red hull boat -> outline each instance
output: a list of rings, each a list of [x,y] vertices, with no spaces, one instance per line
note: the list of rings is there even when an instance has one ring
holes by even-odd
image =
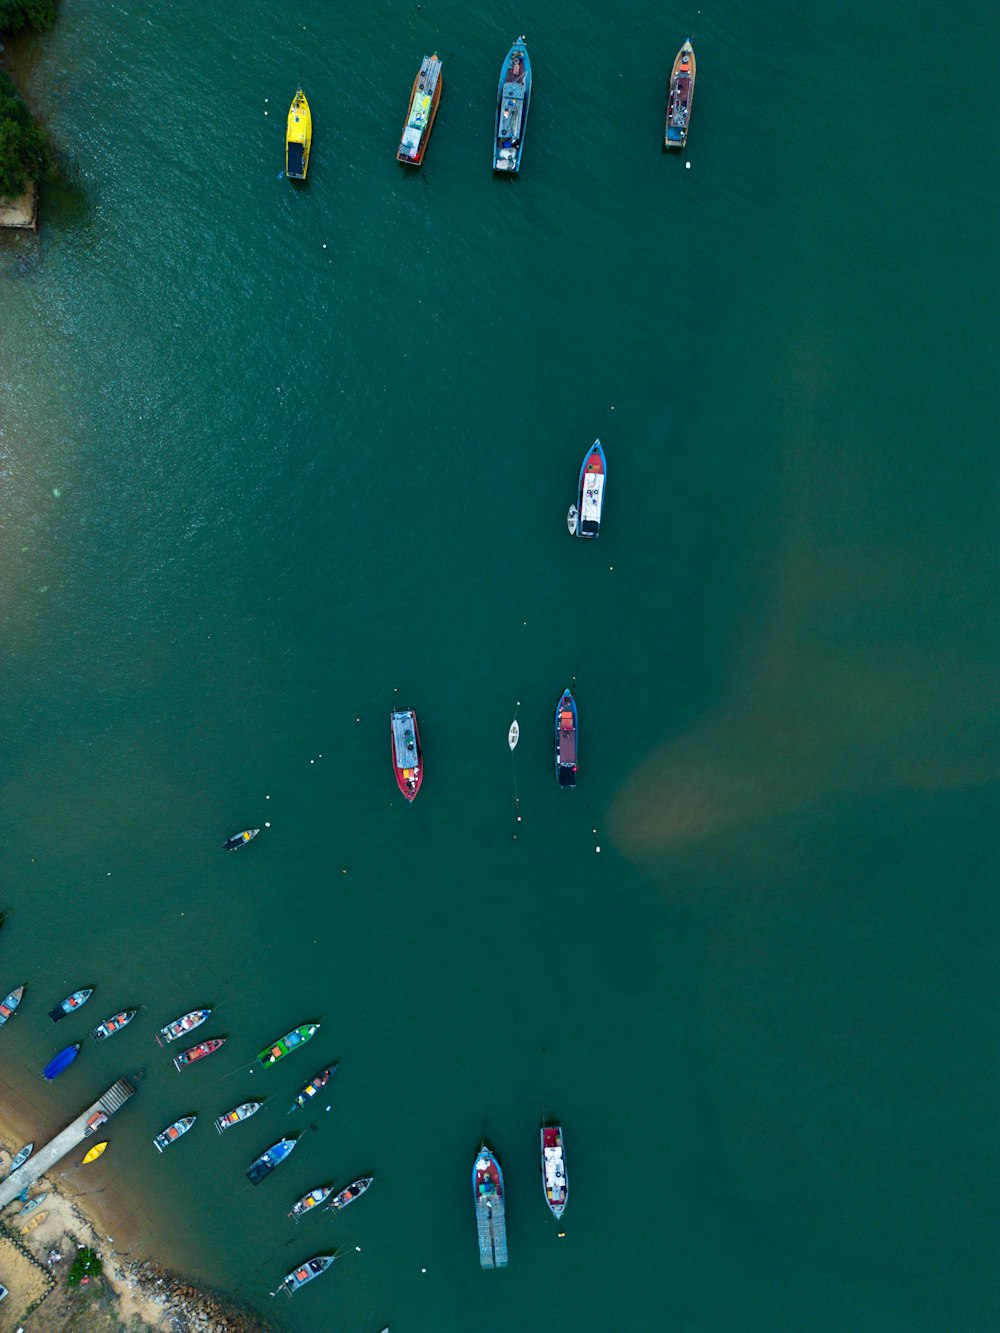
[[[174,1057],[174,1063],[178,1071],[190,1064],[209,1056],[221,1047],[225,1043],[225,1038],[217,1038],[204,1041],[180,1053]]]
[[[407,801],[412,802],[420,788],[423,776],[422,754],[416,715],[412,709],[391,712],[391,731],[393,766],[398,787]]]

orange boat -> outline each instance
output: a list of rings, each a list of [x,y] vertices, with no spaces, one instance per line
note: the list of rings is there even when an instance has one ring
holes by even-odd
[[[407,118],[397,153],[397,161],[408,165],[421,166],[434,123],[443,85],[442,62],[435,53],[424,57],[413,85]]]
[[[683,149],[686,145],[696,72],[696,63],[692,45],[689,38],[682,46],[675,59],[672,69],[668,95],[664,145],[666,149]]]

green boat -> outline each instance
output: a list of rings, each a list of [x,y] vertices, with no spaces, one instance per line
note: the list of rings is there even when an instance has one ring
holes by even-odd
[[[311,1039],[319,1028],[319,1023],[310,1023],[294,1029],[260,1052],[257,1059],[262,1065],[267,1066],[271,1065]]]

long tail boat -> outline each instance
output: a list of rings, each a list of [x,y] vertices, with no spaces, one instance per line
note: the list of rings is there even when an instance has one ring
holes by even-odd
[[[14,1157],[11,1163],[10,1169],[8,1174],[12,1175],[26,1162],[33,1152],[34,1147],[34,1143],[30,1142],[22,1147]]]
[[[523,37],[519,37],[504,60],[499,81],[496,114],[493,171],[515,175],[519,170],[530,100],[532,78],[530,61]]]
[[[397,785],[407,801],[412,803],[421,786],[423,775],[421,745],[416,715],[413,710],[398,710],[391,713],[391,735],[393,764]]]
[[[546,1201],[555,1218],[561,1218],[568,1199],[568,1179],[566,1167],[562,1131],[561,1126],[543,1126],[540,1133],[541,1143],[541,1167]]]
[[[236,1107],[216,1118],[215,1127],[220,1134],[234,1125],[248,1119],[258,1111],[264,1103],[260,1102],[248,1102]]]
[[[20,1003],[26,988],[26,983],[13,990],[0,1003],[0,1026],[4,1025],[13,1015]]]
[[[28,1201],[23,1208],[21,1208],[15,1216],[18,1217],[25,1217],[36,1211],[40,1205],[44,1202],[47,1197],[47,1192],[43,1192]]]
[[[226,840],[223,845],[225,850],[230,851],[236,850],[243,847],[259,834],[260,828],[256,829],[248,829],[234,835]]]
[[[301,1287],[327,1271],[335,1261],[337,1255],[321,1255],[307,1261],[286,1275],[283,1281],[272,1295],[276,1295],[278,1291],[284,1291],[291,1296]]]
[[[164,1026],[154,1037],[158,1044],[162,1046],[168,1044],[194,1030],[207,1020],[211,1013],[211,1009],[207,1008],[189,1012]]]
[[[43,1077],[50,1082],[66,1069],[77,1058],[83,1042],[77,1042],[63,1049],[47,1064],[43,1071]]]
[[[321,1186],[310,1191],[296,1202],[288,1215],[296,1219],[317,1208],[333,1193],[333,1186]]]
[[[419,167],[422,163],[436,115],[443,85],[442,62],[435,53],[424,57],[413,84],[408,112],[397,154],[397,160],[402,163]]]
[[[689,38],[682,46],[673,63],[668,93],[664,145],[666,149],[682,149],[686,146],[696,73],[696,63],[692,45]]]
[[[31,1217],[19,1230],[22,1235],[33,1231],[44,1222],[48,1215],[48,1211],[42,1211]]]
[[[340,1211],[365,1193],[373,1182],[374,1176],[356,1180],[337,1195],[328,1206],[335,1211]]]
[[[595,539],[599,536],[606,488],[607,466],[603,448],[598,438],[588,451],[581,467],[578,485],[578,507],[577,536],[587,539]]]
[[[496,1157],[484,1144],[477,1155],[472,1172],[472,1182],[476,1213],[481,1267],[486,1268],[498,1268],[507,1266],[508,1257],[505,1224],[505,1201],[503,1175]]]
[[[560,787],[575,787],[577,778],[578,766],[578,719],[577,708],[571,692],[567,689],[561,697],[557,706],[555,721],[555,764],[557,781]]]
[[[288,113],[286,133],[286,174],[289,178],[305,180],[307,174],[311,147],[312,129],[311,112],[303,90],[299,88],[294,97]]]
[[[136,1017],[137,1009],[123,1011],[109,1018],[97,1026],[91,1034],[95,1041],[101,1042],[120,1031]]]
[[[210,1055],[219,1049],[225,1042],[226,1038],[218,1038],[204,1041],[176,1055],[173,1061],[178,1071],[189,1065]]]
[[[196,1121],[198,1116],[192,1115],[180,1118],[155,1137],[153,1141],[158,1151],[162,1153],[164,1149],[189,1131]]]
[[[319,1027],[319,1022],[300,1026],[290,1031],[271,1045],[258,1053],[257,1059],[259,1063],[265,1066],[271,1065],[311,1039]]]
[[[256,1185],[268,1175],[293,1151],[297,1144],[297,1138],[292,1137],[281,1140],[273,1145],[256,1159],[245,1173],[252,1184]]]
[[[316,1075],[297,1093],[293,1103],[289,1109],[289,1113],[300,1107],[304,1107],[310,1099],[317,1095],[320,1090],[327,1085],[339,1066],[339,1062],[334,1062],[331,1066],[321,1071]]]
[[[86,988],[74,992],[49,1011],[49,1017],[54,1022],[58,1022],[81,1007],[93,995],[93,988]]]

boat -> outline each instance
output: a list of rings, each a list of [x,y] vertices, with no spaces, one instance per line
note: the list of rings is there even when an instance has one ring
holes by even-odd
[[[305,180],[308,170],[312,133],[311,112],[305,95],[300,86],[295,95],[288,112],[286,136],[286,175],[292,179]]]
[[[26,988],[26,982],[7,995],[0,1004],[0,1026],[4,1025],[12,1016],[20,1003]]]
[[[287,1274],[277,1290],[284,1290],[291,1296],[301,1287],[327,1271],[335,1261],[337,1255],[322,1255],[307,1261],[291,1272]]]
[[[296,1202],[288,1215],[297,1219],[321,1205],[333,1191],[333,1186],[322,1186],[310,1191]]]
[[[210,1055],[219,1049],[225,1042],[226,1038],[218,1038],[204,1041],[178,1054],[173,1061],[178,1071],[189,1065]]]
[[[587,539],[595,539],[599,536],[606,488],[606,458],[599,438],[584,457],[580,473],[578,487],[578,536]]]
[[[34,1149],[34,1143],[30,1142],[19,1150],[17,1154],[13,1157],[8,1175],[13,1175],[27,1161]]]
[[[297,1138],[284,1138],[273,1145],[256,1159],[247,1170],[246,1174],[251,1183],[256,1185],[268,1175],[293,1151],[297,1144]]]
[[[197,1116],[192,1115],[180,1118],[155,1137],[153,1141],[156,1148],[162,1153],[166,1147],[175,1142],[182,1136],[187,1133],[196,1121]]]
[[[515,717],[511,724],[508,733],[508,744],[511,751],[515,749],[518,743],[519,737],[519,725]]]
[[[337,1195],[328,1206],[335,1211],[340,1211],[365,1193],[373,1182],[374,1176],[356,1180]]]
[[[94,1133],[99,1127],[106,1123],[109,1117],[107,1113],[103,1111],[98,1111],[88,1118],[86,1126],[84,1130],[84,1137],[88,1137]]]
[[[44,1191],[30,1200],[15,1216],[18,1217],[24,1217],[29,1215],[37,1210],[47,1197],[47,1193]]]
[[[304,1107],[309,1100],[316,1095],[322,1088],[326,1086],[339,1066],[339,1062],[335,1062],[331,1066],[321,1071],[316,1075],[297,1093],[293,1103],[289,1109],[289,1113],[299,1107]]]
[[[494,1154],[483,1143],[476,1157],[472,1174],[472,1181],[476,1213],[481,1266],[486,1269],[505,1267],[508,1259],[505,1223],[505,1200],[502,1170]]]
[[[73,992],[59,1004],[49,1011],[49,1018],[56,1023],[83,1006],[93,993],[93,987]]]
[[[104,1153],[108,1146],[107,1140],[95,1145],[87,1152],[82,1160],[82,1165],[90,1164],[95,1161]]]
[[[578,531],[578,518],[579,518],[577,506],[574,504],[569,507],[567,515],[567,527],[570,535],[575,536]]]
[[[683,149],[686,145],[696,72],[696,63],[691,40],[687,39],[681,47],[673,64],[668,93],[664,145],[666,149]]]
[[[76,1058],[82,1046],[82,1042],[77,1042],[63,1049],[46,1065],[43,1071],[43,1077],[50,1082],[66,1069]]]
[[[436,116],[443,85],[442,62],[435,53],[424,57],[413,84],[407,116],[397,154],[397,161],[408,165],[421,166]]]
[[[419,790],[422,782],[422,752],[416,715],[413,710],[398,710],[391,713],[392,756],[397,785],[408,802],[412,802]]]
[[[220,1134],[232,1126],[252,1117],[264,1104],[260,1102],[247,1102],[236,1107],[219,1116],[214,1123],[217,1130]]]
[[[20,1228],[20,1233],[23,1235],[33,1231],[44,1222],[48,1215],[48,1211],[42,1211],[31,1217],[29,1221]]]
[[[303,1025],[294,1029],[263,1050],[258,1054],[257,1059],[263,1066],[269,1066],[312,1038],[319,1027],[318,1023]]]
[[[159,1045],[163,1046],[194,1030],[207,1020],[211,1013],[211,1009],[206,1008],[192,1011],[170,1022],[155,1035],[155,1039]]]
[[[493,166],[495,172],[515,174],[519,171],[531,91],[531,66],[523,37],[519,37],[508,53],[503,63],[498,89]]]
[[[136,1015],[137,1009],[123,1011],[109,1018],[97,1026],[91,1034],[95,1041],[101,1042],[120,1031],[132,1021]]]
[[[563,1139],[561,1126],[543,1126],[540,1131],[541,1147],[541,1166],[545,1195],[550,1209],[557,1220],[562,1217],[568,1198],[568,1179],[566,1168]]]
[[[260,833],[260,828],[245,830],[230,837],[224,843],[224,849],[228,851],[236,850],[244,846]]]
[[[557,706],[555,721],[555,764],[557,781],[560,787],[572,787],[576,785],[578,766],[577,760],[578,750],[578,719],[577,708],[571,692],[567,688],[561,697]]]

